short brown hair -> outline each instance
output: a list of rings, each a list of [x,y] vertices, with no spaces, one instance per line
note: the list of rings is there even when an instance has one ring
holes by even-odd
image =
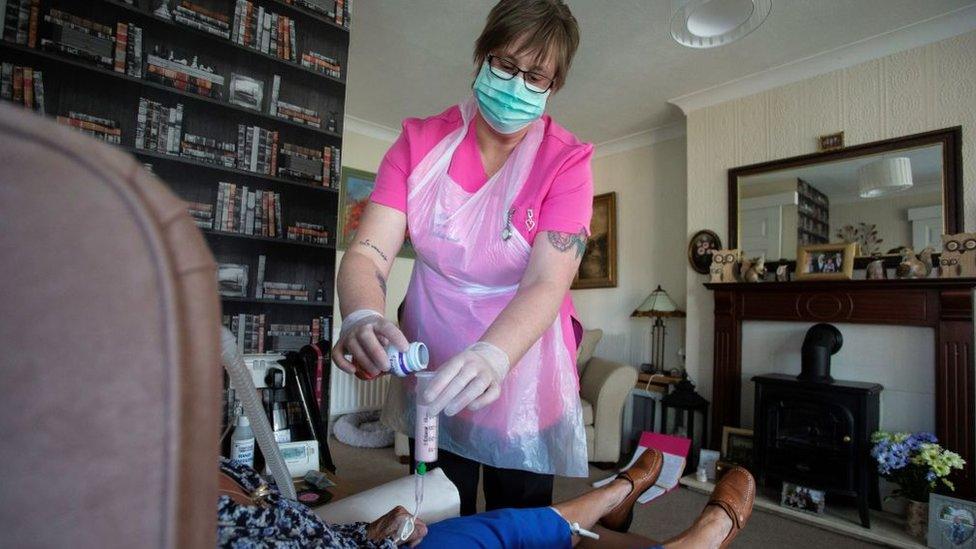
[[[490,52],[524,38],[517,53],[536,51],[536,62],[542,62],[554,53],[556,64],[556,72],[554,76],[554,88],[561,88],[564,83],[579,42],[579,30],[577,22],[567,5],[561,0],[501,0],[489,13],[485,26],[475,45],[474,58],[476,66],[480,67]]]

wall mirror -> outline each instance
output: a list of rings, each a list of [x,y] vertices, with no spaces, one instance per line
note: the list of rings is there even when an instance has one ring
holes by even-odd
[[[961,127],[947,129],[736,168],[729,171],[729,223],[730,247],[741,249],[744,257],[766,256],[767,262],[796,261],[798,246],[846,241],[859,243],[860,267],[872,256],[897,256],[900,248],[907,247],[920,251],[928,245],[941,252],[941,234],[963,232],[963,205],[961,171]]]

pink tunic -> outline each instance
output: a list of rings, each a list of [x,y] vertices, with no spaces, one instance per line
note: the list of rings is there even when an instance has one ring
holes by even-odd
[[[537,233],[544,231],[578,233],[582,230],[589,234],[589,224],[592,213],[593,188],[591,167],[592,145],[581,141],[545,114],[542,118],[545,125],[543,138],[527,182],[515,199],[512,223],[531,246]],[[386,154],[379,168],[371,201],[406,212],[407,196],[407,179],[413,170],[434,146],[463,123],[459,107],[455,105],[435,116],[423,119],[411,118],[404,120],[402,133]],[[469,127],[466,136],[454,154],[448,172],[452,179],[468,192],[475,192],[489,180],[482,163],[474,127]],[[568,292],[559,311],[566,345],[574,357],[578,343],[577,330],[571,322],[576,313]]]

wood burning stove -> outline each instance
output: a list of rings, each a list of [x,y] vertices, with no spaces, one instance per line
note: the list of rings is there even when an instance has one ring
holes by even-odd
[[[870,527],[868,507],[880,509],[876,469],[870,456],[870,435],[879,429],[879,403],[882,386],[878,384],[835,380],[830,375],[830,356],[838,351],[842,344],[841,334],[834,325],[818,324],[809,329],[804,342],[801,375],[796,377],[779,374],[762,375],[751,378],[755,384],[754,471],[760,484],[775,481],[790,482],[835,494],[856,497],[862,527]]]

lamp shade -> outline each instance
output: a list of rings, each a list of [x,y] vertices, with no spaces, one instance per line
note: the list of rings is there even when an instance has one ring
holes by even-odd
[[[631,315],[633,317],[684,317],[685,313],[681,311],[667,293],[659,284],[656,289],[652,291]]]
[[[748,35],[762,24],[770,13],[772,0],[672,0],[671,4],[672,8],[670,25],[672,38],[680,44],[691,48],[702,49],[723,46]]]
[[[905,157],[896,157],[892,158],[883,158],[863,166],[858,171],[858,177],[859,197],[864,198],[872,198],[911,188],[913,184],[910,158]]]

